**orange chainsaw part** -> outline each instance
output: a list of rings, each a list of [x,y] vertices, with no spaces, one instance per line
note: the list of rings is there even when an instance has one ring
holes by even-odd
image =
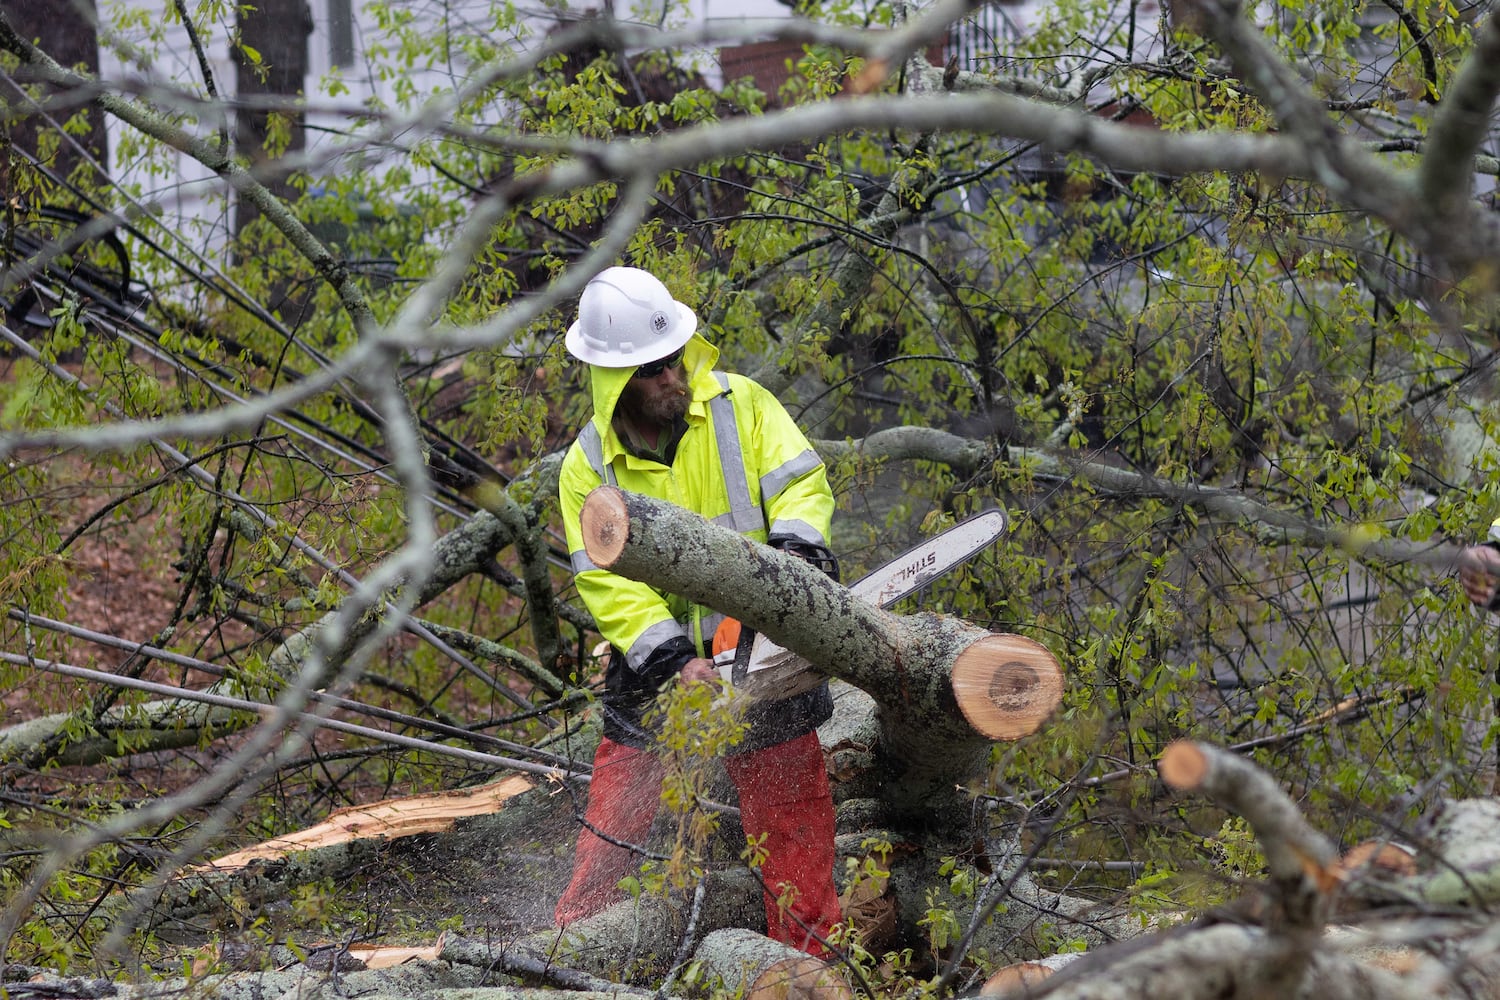
[[[738,646],[741,630],[741,625],[737,620],[730,618],[725,618],[718,626],[713,636],[711,646],[711,656],[716,656],[720,653],[733,650]]]

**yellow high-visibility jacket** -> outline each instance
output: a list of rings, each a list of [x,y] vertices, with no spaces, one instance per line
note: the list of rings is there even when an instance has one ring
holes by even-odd
[[[611,423],[616,404],[634,369],[589,368],[594,414],[566,455],[560,474],[560,505],[577,588],[603,636],[619,654],[611,658],[610,674],[623,669],[628,673],[607,678],[607,688],[634,701],[650,700],[663,678],[634,677],[664,642],[686,638],[699,655],[706,655],[721,615],[712,610],[594,566],[583,549],[579,513],[588,494],[602,483],[672,502],[763,543],[771,537],[790,537],[826,546],[834,504],[824,465],[778,400],[766,388],[743,376],[714,371],[719,351],[696,332],[683,353],[692,397],[686,427],[670,466],[628,452]],[[638,712],[627,710],[627,721],[638,721]],[[606,713],[606,734],[612,734]]]

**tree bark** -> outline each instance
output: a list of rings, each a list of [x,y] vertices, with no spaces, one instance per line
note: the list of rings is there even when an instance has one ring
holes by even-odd
[[[715,931],[736,928],[764,929],[764,907],[761,882],[746,868],[733,868],[707,874],[697,906],[682,904],[680,900],[645,895],[616,904],[562,929],[544,929],[508,944],[493,946],[448,936],[440,954],[444,960],[476,965],[503,964],[507,956],[526,956],[575,971],[603,978],[648,979],[664,974],[685,942],[691,949]]]
[[[450,990],[458,997],[485,982],[482,972],[467,967],[417,961],[385,969],[332,972],[296,965],[283,969],[209,974],[191,979],[179,978],[155,982],[120,985],[111,995],[118,1000],[152,1000],[189,995],[210,995],[221,1000],[274,1000],[281,997],[321,1000],[349,995],[368,996],[440,997]],[[535,996],[535,991],[519,991],[508,995],[497,992],[496,999],[517,1000],[526,995]]]
[[[713,932],[705,937],[694,954],[695,960],[733,996],[742,996],[749,1000],[853,1000],[853,992],[846,980],[831,965],[758,933],[742,929],[727,929]]]
[[[307,41],[314,27],[307,0],[261,0],[254,6],[239,7],[237,25],[240,43],[235,47],[236,93],[240,103],[236,111],[236,148],[252,162],[254,171],[272,193],[287,201],[295,200],[297,192],[273,162],[288,153],[300,153],[305,147],[305,116],[301,107],[308,68]],[[237,236],[261,213],[253,203],[243,199],[236,206],[235,232]],[[277,131],[285,135],[285,148],[273,151],[267,148]],[[286,122],[280,129],[272,126],[273,113]],[[246,48],[255,50],[259,60],[248,55]],[[270,102],[280,102],[273,112]]]
[[[1467,800],[1446,800],[1425,819],[1421,847],[1412,859],[1395,859],[1396,869],[1371,866],[1364,871],[1366,878],[1345,886],[1345,896],[1369,904],[1393,903],[1418,903],[1434,906],[1489,907],[1500,901],[1500,800],[1487,798]],[[1404,851],[1383,844],[1379,854],[1387,858]],[[1361,874],[1352,865],[1350,876]]]
[[[1200,1000],[1209,996],[1223,1000],[1264,1000],[1273,996],[1303,1000],[1380,1000],[1417,997],[1421,992],[1398,977],[1382,970],[1371,968],[1319,946],[1316,938],[1274,936],[1257,927],[1221,924],[1143,938],[1093,952],[1053,973],[1042,986],[1052,1000]],[[1024,984],[998,996],[1029,996],[1029,986]]]

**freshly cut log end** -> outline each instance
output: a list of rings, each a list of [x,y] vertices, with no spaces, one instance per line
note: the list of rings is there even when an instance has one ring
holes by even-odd
[[[853,992],[845,979],[833,968],[823,961],[809,957],[779,962],[765,970],[753,982],[746,996],[747,1000],[853,1000]]]
[[[1158,764],[1158,773],[1166,784],[1178,790],[1191,790],[1200,787],[1207,775],[1209,768],[1209,757],[1192,741],[1180,740],[1172,743],[1164,750]]]
[[[586,553],[595,566],[609,569],[618,559],[629,537],[629,515],[623,492],[614,486],[600,486],[588,494],[580,513],[580,525]]]
[[[1032,962],[1022,962],[1000,968],[985,982],[980,991],[981,996],[1025,995],[1026,988],[1041,982],[1053,974],[1053,969],[1043,964]]]
[[[993,740],[1016,740],[1035,732],[1055,711],[1062,699],[1062,672],[1055,658],[1043,645],[1029,638],[1009,633],[997,633],[980,639],[962,651],[955,660],[951,674],[952,690],[964,717],[976,731]]]
[[[1409,876],[1417,874],[1417,862],[1413,850],[1405,845],[1386,841],[1364,841],[1353,846],[1344,854],[1335,867],[1339,878],[1346,880],[1362,872],[1378,875],[1395,876]]]
[[[1047,979],[1059,970],[1083,957],[1082,952],[1069,952],[1050,955],[1036,960],[1017,963],[997,969],[981,987],[980,993],[982,997],[998,996],[1025,997],[1033,995],[1045,995],[1043,990],[1033,991],[1033,987]]]

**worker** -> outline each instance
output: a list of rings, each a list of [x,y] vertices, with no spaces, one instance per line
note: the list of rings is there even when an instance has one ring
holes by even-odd
[[[1458,562],[1460,584],[1471,603],[1488,610],[1500,610],[1500,517],[1490,527],[1487,541],[1466,547],[1460,554]]]
[[[587,916],[624,897],[617,884],[638,866],[631,846],[644,844],[659,802],[663,771],[642,718],[666,684],[720,683],[710,657],[723,614],[592,565],[584,550],[579,515],[587,495],[602,483],[672,502],[753,539],[793,553],[837,575],[827,538],[834,504],[824,465],[775,396],[751,379],[714,370],[719,351],[697,332],[697,317],[650,272],[630,267],[609,267],[588,282],[564,342],[570,354],[587,365],[594,412],[568,451],[560,473],[561,510],[578,592],[610,647],[602,699],[603,727],[570,883],[554,910],[559,927]],[[825,955],[824,941],[841,916],[833,882],[835,813],[816,727],[833,713],[827,683],[810,691],[755,706],[747,736],[725,759],[725,768],[738,793],[741,825],[749,838],[760,838],[765,860],[761,868],[769,936],[814,955]]]

